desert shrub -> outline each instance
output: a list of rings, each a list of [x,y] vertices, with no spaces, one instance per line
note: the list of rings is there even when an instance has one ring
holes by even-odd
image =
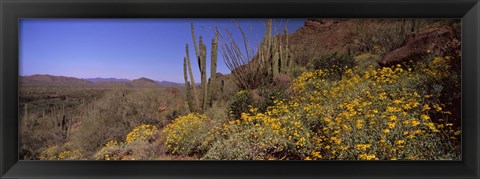
[[[155,151],[155,145],[146,141],[134,141],[129,143],[125,143],[114,141],[109,141],[97,152],[93,156],[94,159],[99,160],[148,160],[153,159],[156,154]]]
[[[226,101],[231,99],[231,97],[235,95],[239,90],[234,80],[235,80],[233,76],[234,75],[229,74],[220,77],[216,79],[219,87],[219,91],[218,95],[214,95],[216,96],[216,100],[221,100]]]
[[[88,154],[92,154],[104,145],[106,141],[115,140],[122,141],[132,128],[143,125],[157,126],[161,126],[168,123],[167,117],[173,117],[170,115],[180,115],[186,112],[174,95],[169,95],[169,93],[162,89],[135,89],[133,90],[112,90],[108,92],[101,98],[91,104],[84,107],[84,113],[81,120],[81,124],[76,132],[72,133],[71,141],[81,148],[85,150]],[[162,111],[158,110],[161,105],[166,108]],[[173,113],[177,110],[176,114]]]
[[[84,158],[83,152],[79,149],[75,149],[71,144],[72,143],[66,143],[62,145],[52,145],[47,147],[43,149],[39,156],[39,160],[80,160]]]
[[[393,20],[386,20],[375,22],[365,22],[359,21],[355,27],[354,36],[358,38],[356,45],[356,51],[369,52],[373,54],[382,55],[391,51],[401,46],[407,34],[413,30],[417,32],[420,27],[420,20],[416,19],[406,20],[408,19],[397,20]]]
[[[252,91],[250,90],[243,90],[235,94],[235,95],[229,105],[230,115],[231,118],[238,119],[240,118],[242,113],[247,112],[248,112],[250,108],[253,104],[254,103]]]
[[[157,134],[158,130],[156,126],[150,125],[140,125],[132,130],[126,137],[125,141],[127,144],[132,142],[141,141],[152,143],[155,139],[155,134]]]
[[[369,70],[373,69],[371,68],[376,68],[379,66],[377,62],[381,60],[381,57],[378,55],[366,52],[365,53],[361,53],[356,55],[353,57],[358,65],[360,69]]]
[[[123,118],[129,122],[129,126],[138,126],[142,124],[161,125],[168,123],[167,117],[175,111],[180,112],[185,111],[176,99],[180,99],[180,95],[175,96],[165,92],[165,90],[159,89],[139,89],[125,96],[125,99],[119,111],[122,111],[124,114]],[[164,106],[164,111],[159,109]]]
[[[287,99],[288,95],[285,88],[281,86],[273,86],[269,85],[265,86],[259,88],[252,91],[250,90],[244,90],[237,93],[234,97],[232,101],[229,106],[230,114],[230,118],[235,119],[240,119],[242,113],[249,113],[251,108],[256,108],[259,112],[263,112],[267,111],[267,108],[274,105],[274,100]]]
[[[313,139],[320,142],[315,142],[314,152],[318,152],[326,159],[335,159],[360,160],[379,159],[383,160],[398,159],[406,160],[455,159],[459,159],[459,146],[456,145],[460,131],[451,126],[453,120],[450,112],[442,109],[443,104],[436,100],[428,100],[433,96],[423,90],[426,86],[425,80],[429,78],[428,73],[413,72],[411,68],[403,69],[400,65],[396,67],[371,70],[360,74],[351,69],[347,70],[340,81],[332,83],[327,80],[328,74],[321,70],[304,74],[295,81],[293,87],[298,99],[290,102],[288,106],[293,107],[293,111],[303,114],[311,129],[316,132]],[[437,60],[433,60],[423,69],[432,73],[431,75],[444,75],[447,69],[431,67]]]
[[[119,142],[116,140],[111,140],[105,143],[104,146],[93,155],[93,158],[99,160],[146,160],[154,158],[156,154],[156,146],[155,142],[159,137],[159,132],[156,126],[143,124],[136,127],[125,136],[125,142]]]
[[[460,59],[457,57],[448,56],[444,57],[437,57],[433,58],[430,62],[426,62],[420,63],[415,65],[415,69],[419,69],[417,73],[421,73],[425,76],[424,81],[425,85],[421,88],[424,93],[430,94],[427,100],[433,102],[438,101],[445,105],[442,107],[448,109],[452,114],[453,118],[457,119],[461,119],[461,78]],[[460,126],[460,120],[451,121],[457,126]]]
[[[114,116],[106,116],[106,114],[97,114],[92,111],[83,118],[83,120],[77,132],[73,133],[70,140],[79,148],[83,149],[88,155],[92,154],[105,144],[105,142],[111,140],[122,140],[127,133],[129,132],[129,128],[128,124],[120,120]]]
[[[225,101],[214,101],[212,107],[206,110],[205,115],[209,118],[211,119],[214,124],[221,124],[229,120],[229,112],[228,103]]]
[[[164,144],[167,148],[169,153],[173,154],[186,155],[202,155],[206,151],[205,146],[208,146],[207,141],[208,133],[212,128],[211,119],[204,115],[191,113],[185,116],[182,116],[176,119],[170,124],[166,126],[163,130],[161,135],[164,139]]]
[[[336,52],[335,53],[322,56],[313,60],[310,65],[311,70],[324,70],[328,69],[330,74],[332,78],[336,79],[340,78],[347,68],[351,68],[357,65],[352,55],[346,54],[340,54]]]
[[[216,132],[223,134],[212,146],[202,159],[215,160],[254,160],[277,159],[302,159],[310,153],[311,144],[308,139],[311,135],[304,123],[299,118],[277,117],[274,115],[267,115],[284,109],[276,108],[268,111],[267,114],[259,113],[255,108],[251,111],[254,115],[243,113],[241,118],[230,122],[224,125],[222,129]]]
[[[250,149],[254,148],[253,144],[248,141],[249,140],[248,136],[241,136],[241,134],[233,134],[229,139],[216,141],[208,151],[205,156],[200,159],[205,160],[246,160],[254,158],[251,153]]]
[[[309,71],[308,70],[305,66],[306,66],[308,65],[303,66],[297,65],[293,67],[290,73],[293,78],[295,78],[299,76],[305,72]]]
[[[285,88],[281,86],[265,86],[255,90],[255,96],[258,96],[257,97],[254,101],[252,107],[258,109],[258,111],[263,113],[267,111],[268,107],[275,105],[274,101],[277,100],[283,100],[288,98],[288,95]],[[248,111],[243,111],[245,112],[249,111],[247,110]]]
[[[62,136],[62,131],[58,128],[52,127],[50,121],[42,121],[40,116],[38,119],[37,116],[29,115],[30,117],[26,120],[22,117],[19,124],[19,155],[21,159],[28,160],[33,160],[39,158],[43,148],[50,146],[60,145],[66,141]],[[40,122],[35,121],[36,117]]]
[[[423,64],[414,65],[416,69],[399,65],[392,67],[385,67],[377,69],[361,70],[357,67],[353,68],[347,68],[340,79],[332,82],[330,70],[318,70],[304,73],[296,79],[291,87],[292,95],[289,100],[275,100],[273,106],[267,108],[267,112],[261,113],[255,108],[251,108],[249,112],[242,113],[241,118],[224,124],[222,129],[216,131],[218,139],[202,159],[280,159],[295,160],[299,159],[348,160],[431,160],[460,159],[460,141],[461,129],[452,123],[458,120],[435,95],[431,93],[428,81],[437,81],[448,76],[451,70],[447,65],[443,65],[445,58],[436,58]]]
[[[368,52],[373,54],[382,56],[387,53],[403,45],[403,43],[407,35],[411,33],[416,33],[425,29],[447,25],[452,26],[456,32],[459,32],[459,24],[457,20],[451,19],[446,20],[432,19],[383,19],[379,20],[374,20],[370,21],[362,20],[356,20],[358,21],[354,27],[353,34],[356,38],[353,45],[353,51]],[[456,35],[457,39],[458,35]]]

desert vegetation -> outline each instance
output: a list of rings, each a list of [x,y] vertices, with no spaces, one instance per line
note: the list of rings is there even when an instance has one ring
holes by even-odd
[[[279,27],[273,19],[265,20],[265,34],[257,46],[252,48],[244,29],[238,25],[236,29],[215,29],[209,50],[202,36],[195,35],[195,25],[191,23],[191,34],[196,56],[190,58],[188,43],[185,47],[182,70],[185,84],[173,86],[156,86],[146,79],[140,80],[141,85],[122,82],[101,86],[85,83],[79,86],[31,85],[20,85],[19,125],[20,129],[20,158],[27,160],[461,160],[461,74],[460,21],[453,19],[446,20],[416,19],[307,19],[304,26],[291,34],[286,26]],[[232,73],[226,74],[217,73],[217,63],[225,63]],[[232,37],[234,33],[242,34],[243,42]],[[200,80],[193,77],[197,66],[200,73]],[[278,34],[272,29],[283,29]]]

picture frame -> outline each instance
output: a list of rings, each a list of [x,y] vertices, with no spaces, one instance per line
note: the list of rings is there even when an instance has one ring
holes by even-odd
[[[200,1],[188,0],[171,1],[167,0],[43,0],[35,1],[27,0],[0,0],[1,33],[0,41],[0,178],[118,178],[122,177],[133,178],[282,178],[451,178],[480,178],[480,145],[479,141],[480,93],[480,55],[478,51],[480,42],[480,4],[478,0],[356,0],[320,1],[264,0],[260,1],[248,0],[204,0]],[[18,24],[20,18],[193,18],[249,18],[272,17],[285,18],[308,17],[363,18],[462,18],[462,161],[18,161],[18,61],[19,57]]]

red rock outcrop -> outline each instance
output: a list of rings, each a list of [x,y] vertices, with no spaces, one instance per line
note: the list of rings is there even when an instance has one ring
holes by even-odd
[[[430,54],[430,53],[443,56],[451,51],[456,49],[460,50],[460,41],[454,38],[454,33],[452,28],[448,26],[442,26],[442,27],[426,29],[417,33],[413,33],[408,35],[404,41],[402,46],[386,54],[383,59],[379,63],[380,66],[389,66],[406,62],[411,60],[415,60],[424,55]]]

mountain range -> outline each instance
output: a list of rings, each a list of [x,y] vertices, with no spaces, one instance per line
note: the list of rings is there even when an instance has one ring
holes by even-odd
[[[44,74],[35,74],[37,75],[25,76],[19,76],[19,82],[21,86],[60,86],[83,87],[93,87],[116,88],[129,88],[140,87],[144,88],[167,87],[182,87],[185,85],[183,83],[179,83],[167,81],[157,81],[143,77],[138,79],[133,80],[112,78],[99,78],[101,77],[93,78],[86,78],[82,79],[80,78],[60,76],[56,76]]]

